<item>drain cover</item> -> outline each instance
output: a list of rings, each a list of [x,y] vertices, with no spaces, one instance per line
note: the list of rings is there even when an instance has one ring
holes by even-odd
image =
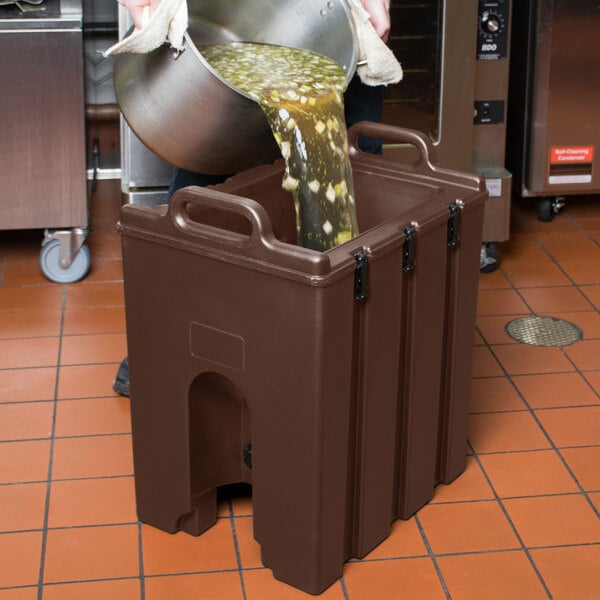
[[[519,342],[537,346],[558,347],[574,344],[582,339],[583,334],[579,327],[565,320],[555,318],[546,316],[529,316],[516,319],[508,323],[505,328],[507,333],[513,338]]]

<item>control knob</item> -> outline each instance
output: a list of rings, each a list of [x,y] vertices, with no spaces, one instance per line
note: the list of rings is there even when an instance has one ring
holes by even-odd
[[[489,12],[484,12],[481,17],[480,25],[482,29],[485,33],[492,34],[498,33],[502,26],[502,22],[499,16]]]

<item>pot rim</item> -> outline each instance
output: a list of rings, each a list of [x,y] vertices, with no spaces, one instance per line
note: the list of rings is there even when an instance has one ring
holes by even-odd
[[[338,62],[346,74],[345,81],[345,89],[347,88],[355,74],[358,61],[358,36],[351,8],[347,0],[339,0],[341,6],[346,14],[347,20],[354,43],[352,45],[353,50],[349,65],[345,67]],[[184,50],[191,48],[193,53],[208,70],[212,74],[225,85],[236,92],[250,100],[255,101],[246,93],[231,84],[218,73],[206,60],[198,48],[188,31],[184,33]],[[235,40],[233,43],[237,42],[242,43],[258,43],[251,40]],[[337,60],[314,50],[308,50],[334,60]],[[264,45],[285,46],[282,44],[269,44],[265,41]],[[287,46],[302,50],[307,50],[306,48],[300,48],[296,46]]]
[[[191,48],[195,57],[200,61],[205,68],[223,84],[237,93],[254,102],[256,101],[252,96],[234,85],[220,74],[206,59],[187,31],[184,36],[185,43],[184,50]],[[339,65],[345,71],[345,79],[344,90],[346,89],[354,75],[357,61],[356,53],[353,53],[353,67],[345,70],[343,65]],[[245,43],[265,46],[282,47],[291,47],[280,44],[272,44],[265,42],[247,42],[240,40],[236,40],[232,42],[225,42],[222,44],[216,44],[214,45],[239,44]],[[316,54],[337,62],[335,59],[316,51],[303,48],[292,47],[298,50],[302,50]]]

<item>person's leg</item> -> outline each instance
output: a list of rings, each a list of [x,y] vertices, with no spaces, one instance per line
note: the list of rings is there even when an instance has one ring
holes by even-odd
[[[195,186],[204,187],[221,183],[230,175],[214,175],[202,174],[175,167],[171,179],[167,199],[167,203],[173,194],[180,189],[190,186]]]
[[[350,127],[354,124],[360,121],[369,121],[380,122],[382,118],[383,104],[383,91],[381,86],[374,87],[365,85],[361,82],[359,77],[355,75],[348,87],[344,96],[344,104],[346,123],[347,127]],[[360,149],[367,153],[378,154],[382,154],[382,141],[376,138],[362,136],[358,143]]]
[[[128,357],[125,357],[120,364],[112,386],[114,391],[120,395],[130,397],[130,381],[129,374]]]
[[[229,175],[209,175],[196,173],[182,169],[174,168],[169,187],[166,203],[168,203],[173,194],[178,190],[190,186],[198,186],[203,187],[223,182]],[[125,357],[120,364],[117,373],[113,382],[113,390],[120,395],[129,397],[130,393],[130,383],[128,357]]]

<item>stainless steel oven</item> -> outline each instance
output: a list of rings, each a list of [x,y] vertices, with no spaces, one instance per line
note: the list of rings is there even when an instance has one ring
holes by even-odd
[[[390,45],[403,66],[405,75],[401,84],[385,89],[384,122],[424,131],[431,137],[441,163],[455,169],[474,170],[485,176],[490,198],[485,206],[484,241],[505,241],[509,236],[511,176],[504,166],[509,69],[511,0],[427,0],[419,2],[408,0],[391,0],[392,28]],[[391,156],[405,156],[407,148],[386,146],[385,152]]]
[[[536,199],[539,219],[550,221],[560,207],[565,196],[583,194],[600,194],[600,3],[596,0],[521,0],[515,7],[513,49],[521,58],[511,66],[511,97],[508,134],[510,167],[514,171],[516,191],[523,197]]]
[[[423,131],[431,137],[441,163],[459,170],[476,170],[486,177],[491,198],[487,201],[484,234],[485,241],[504,241],[509,235],[510,197],[510,175],[504,168],[505,123],[508,82],[510,15],[510,0],[391,0],[392,28],[390,45],[403,66],[405,74],[403,81],[385,90],[384,122]],[[123,191],[128,201],[133,203],[152,204],[165,198],[171,168],[149,151],[123,121],[122,126],[122,155]],[[410,157],[410,148],[386,145],[383,154],[401,158]],[[130,26],[127,13],[121,8],[120,19],[121,38]]]

